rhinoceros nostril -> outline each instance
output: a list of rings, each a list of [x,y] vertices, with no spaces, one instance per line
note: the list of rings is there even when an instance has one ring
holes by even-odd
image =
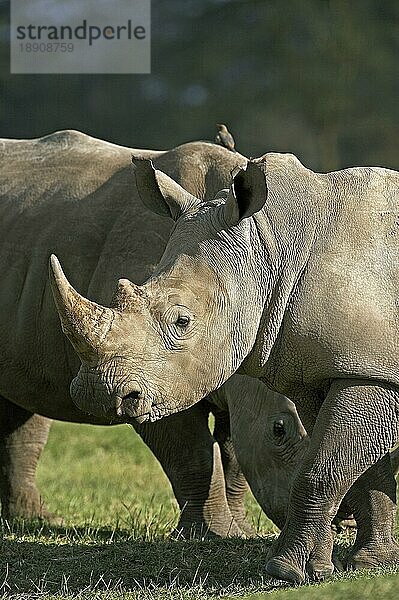
[[[120,417],[126,414],[131,417],[134,417],[137,411],[137,406],[139,401],[143,399],[143,393],[139,390],[133,390],[127,394],[122,397],[117,395],[115,402],[116,415]]]
[[[128,401],[131,400],[136,400],[141,399],[143,395],[141,391],[133,391],[126,395],[122,398],[122,402]]]

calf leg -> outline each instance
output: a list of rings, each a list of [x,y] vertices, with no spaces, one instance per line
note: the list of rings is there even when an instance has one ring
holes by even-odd
[[[134,427],[159,461],[170,481],[181,512],[177,530],[184,536],[214,534],[222,537],[237,536],[243,537],[243,533],[232,515],[227,500],[221,455],[219,446],[209,431],[208,422],[209,411],[206,403],[203,402],[179,413],[167,417],[153,423],[144,423]]]
[[[332,544],[331,522],[338,509],[340,503],[351,486],[367,469],[379,461],[395,443],[398,435],[398,412],[399,394],[396,388],[383,384],[372,384],[368,381],[338,380],[333,383],[319,412],[308,452],[295,480],[293,486],[287,520],[274,549],[274,556],[267,562],[266,571],[272,576],[295,583],[304,582],[306,569],[313,579],[322,579],[333,571],[331,560]]]
[[[215,423],[214,436],[219,445],[220,449],[225,481],[227,501],[231,512],[235,520],[243,532],[249,537],[255,536],[255,532],[249,522],[247,521],[244,500],[245,494],[249,488],[237,459],[231,435],[229,414],[227,411],[217,410],[212,408],[215,418]]]
[[[46,442],[51,424],[51,420],[36,414],[30,413],[0,396],[0,493],[2,509],[2,517],[8,519],[17,517],[26,518],[51,518],[41,498],[35,482],[36,467],[43,448]]]

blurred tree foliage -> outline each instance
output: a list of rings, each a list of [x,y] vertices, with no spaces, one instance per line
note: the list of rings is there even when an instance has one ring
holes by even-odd
[[[114,142],[137,147],[165,148],[193,139],[214,139],[216,122],[226,122],[235,136],[238,149],[251,157],[271,150],[295,152],[305,164],[315,169],[328,170],[356,164],[377,164],[397,168],[399,85],[398,71],[399,21],[399,2],[395,0],[152,0],[152,75],[9,75],[8,3],[0,1],[0,137],[36,137],[58,129],[73,128]]]

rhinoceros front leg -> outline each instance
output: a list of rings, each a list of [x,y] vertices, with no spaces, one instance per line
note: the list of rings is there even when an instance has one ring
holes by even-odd
[[[170,481],[181,512],[176,531],[183,536],[203,536],[211,534],[223,537],[240,536],[244,535],[231,514],[227,500],[223,470],[219,445],[211,434],[208,425],[209,410],[206,403],[200,403],[187,410],[167,417],[153,423],[145,423],[133,426],[159,461]]]
[[[244,502],[245,494],[249,488],[248,484],[243,474],[237,459],[231,435],[230,418],[228,411],[219,410],[212,408],[215,418],[214,436],[220,447],[222,461],[225,481],[227,501],[231,512],[236,522],[247,537],[255,536],[255,531],[247,520]]]
[[[312,394],[296,405],[300,418],[309,436],[312,436],[317,417],[323,401],[319,394]],[[332,527],[334,532],[340,532],[349,528],[355,529],[357,525],[354,519],[352,508],[351,509],[348,505],[346,497],[341,504],[332,522]]]
[[[266,566],[269,575],[294,583],[304,582],[306,573],[314,580],[321,580],[334,570],[331,560],[332,546],[331,522],[348,490],[361,475],[383,458],[398,438],[398,412],[399,394],[396,388],[384,384],[372,385],[369,381],[351,380],[338,380],[333,382],[317,418],[308,452],[293,485],[287,520]]]
[[[394,538],[394,533],[396,510],[396,483],[392,470],[391,460],[389,453],[367,470],[355,483],[347,494],[348,501],[353,508],[358,527],[356,540],[347,562],[349,569],[369,568],[393,563],[399,560],[399,547]]]
[[[41,518],[52,519],[41,498],[35,482],[36,467],[47,438],[52,421],[39,415],[30,413],[0,396],[0,490],[2,510],[2,517],[7,519],[19,517],[28,519],[35,518]]]

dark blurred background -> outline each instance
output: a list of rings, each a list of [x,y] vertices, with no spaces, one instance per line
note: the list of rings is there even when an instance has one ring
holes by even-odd
[[[216,121],[227,123],[235,136],[238,149],[247,156],[256,156],[271,150],[293,152],[312,169],[329,170],[351,165],[379,165],[398,168],[399,110],[399,1],[393,0],[152,0],[152,75],[10,75],[8,40],[9,3],[0,0],[0,137],[36,137],[60,129],[73,128],[104,139],[133,147],[168,148],[188,140],[214,138]]]

